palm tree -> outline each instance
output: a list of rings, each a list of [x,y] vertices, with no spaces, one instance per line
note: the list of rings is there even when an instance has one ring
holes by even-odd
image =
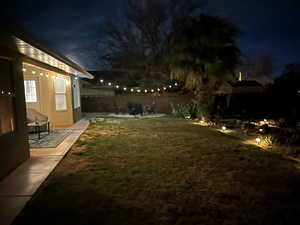
[[[196,17],[190,17],[174,26],[174,31],[170,36],[170,50],[171,48],[170,62],[173,79],[180,79],[185,81],[185,87],[194,91],[201,104],[203,114],[208,117],[211,116],[214,99],[214,93],[222,83],[233,78],[235,68],[240,63],[240,51],[236,46],[236,39],[239,33],[235,27],[224,19],[219,17],[202,14]]]

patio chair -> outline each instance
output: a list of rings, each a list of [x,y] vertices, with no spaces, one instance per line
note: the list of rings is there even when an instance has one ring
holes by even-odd
[[[42,114],[36,110],[35,109],[27,108],[27,122],[28,132],[31,133],[35,132],[34,133],[38,132],[38,133],[40,137],[40,133],[43,132],[48,131],[46,132],[50,133],[50,124],[47,116],[46,116]]]

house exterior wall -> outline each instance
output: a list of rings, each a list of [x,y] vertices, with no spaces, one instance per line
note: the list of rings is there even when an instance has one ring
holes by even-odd
[[[13,81],[13,86],[15,94],[13,107],[15,114],[15,131],[1,135],[0,136],[0,179],[1,179],[10,172],[23,162],[29,158],[29,148],[27,135],[26,120],[26,109],[24,99],[24,90],[22,70],[22,62],[20,56],[13,51],[10,50],[10,48],[15,48],[14,43],[10,35],[0,30],[0,57],[7,59],[11,62],[11,74],[0,74],[0,76],[10,76]],[[1,114],[1,108],[0,111]]]
[[[49,70],[29,64],[26,64],[25,68],[24,77],[25,80],[36,80],[37,84],[37,89],[38,103],[26,103],[28,108],[32,108],[37,110],[48,117],[52,127],[59,126],[66,126],[74,124],[73,111],[73,104],[72,95],[71,80],[70,76],[65,75]],[[66,93],[67,101],[67,110],[59,111],[56,110],[55,96],[54,83],[55,76],[61,77],[67,80],[67,95]],[[35,70],[35,74],[31,73]],[[46,73],[48,76],[47,78]]]

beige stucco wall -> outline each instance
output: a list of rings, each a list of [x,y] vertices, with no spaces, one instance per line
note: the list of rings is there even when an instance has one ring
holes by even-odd
[[[26,103],[28,108],[32,108],[37,110],[43,114],[48,116],[51,126],[66,126],[74,124],[73,113],[73,106],[71,84],[71,77],[48,70],[27,63],[22,65],[27,69],[23,72],[24,76],[24,80],[36,80],[38,101],[37,103]],[[54,83],[55,76],[58,76],[67,80],[67,110],[61,111],[57,111],[55,106],[55,102]],[[35,70],[35,74],[31,73]]]

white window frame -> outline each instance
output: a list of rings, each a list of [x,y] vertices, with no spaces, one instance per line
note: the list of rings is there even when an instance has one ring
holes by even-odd
[[[28,103],[36,103],[38,102],[37,89],[37,81],[33,79],[26,79],[28,80],[24,80],[24,84],[25,98],[25,102]]]
[[[54,87],[55,101],[55,105],[56,111],[66,111],[67,109],[68,104],[67,103],[67,80],[62,78],[56,78],[54,81]],[[61,83],[63,86],[60,87]],[[61,99],[59,100],[58,100],[59,98]],[[61,98],[59,97],[63,97]]]

